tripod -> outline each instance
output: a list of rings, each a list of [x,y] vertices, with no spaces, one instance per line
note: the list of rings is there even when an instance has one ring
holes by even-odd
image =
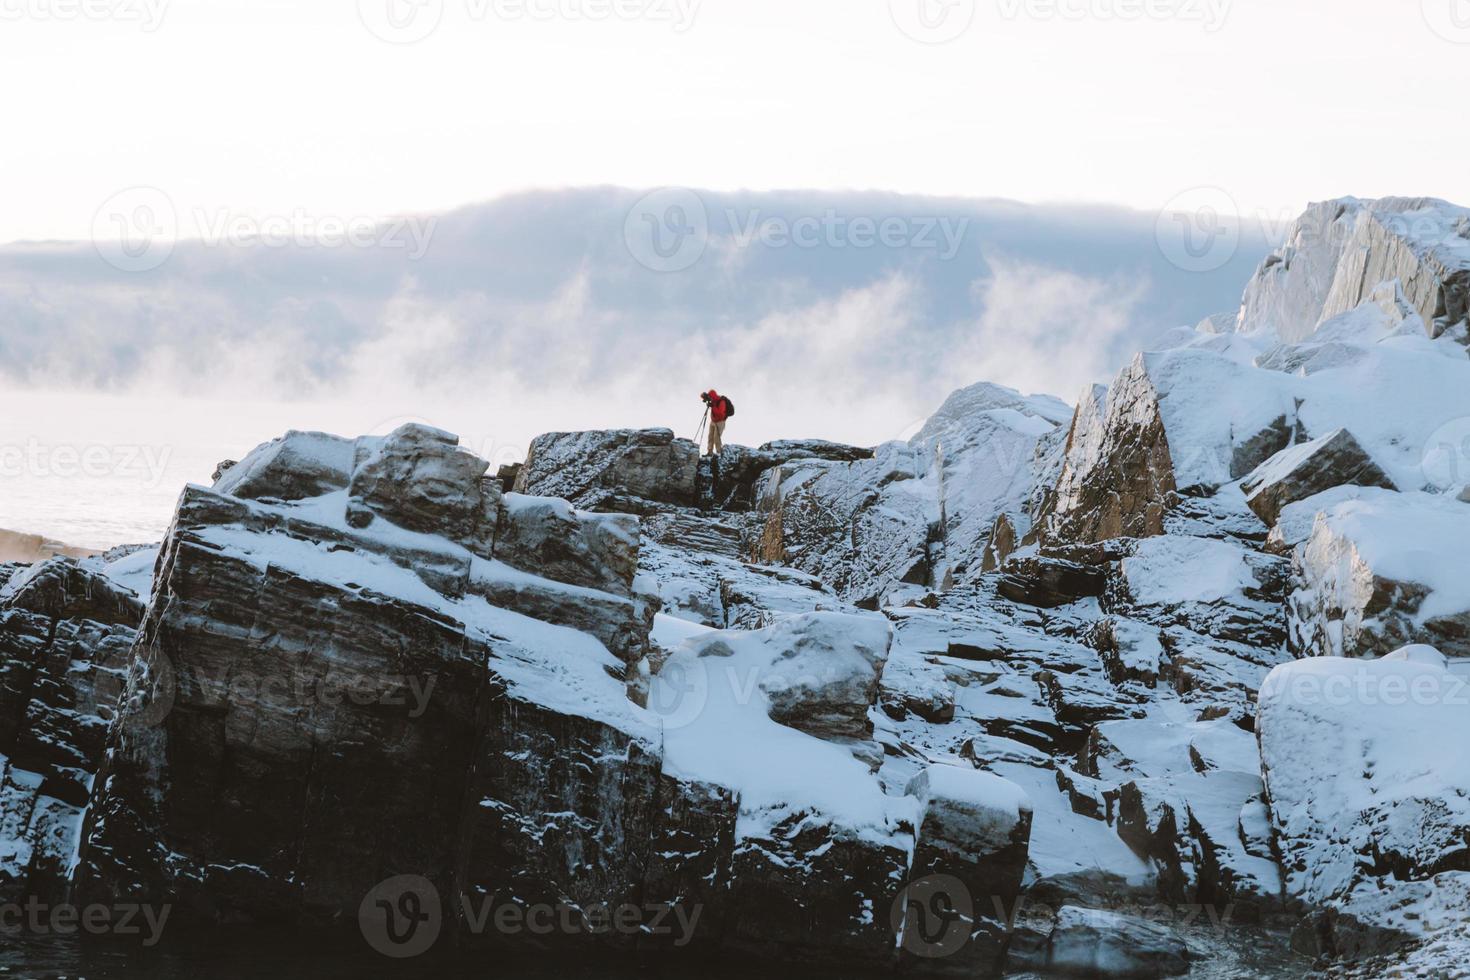
[[[710,417],[710,407],[707,405],[697,430],[695,439],[696,447],[700,445]]]

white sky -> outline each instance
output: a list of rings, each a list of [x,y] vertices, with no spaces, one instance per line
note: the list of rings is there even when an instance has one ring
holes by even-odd
[[[1470,202],[1470,130],[1463,125],[1470,43],[1469,0],[559,0],[0,0],[0,168],[4,189],[0,241],[89,237],[97,208],[120,189],[142,184],[164,188],[183,213],[200,207],[267,216],[298,211],[345,217],[443,209],[527,187],[602,184],[638,186],[865,188],[1039,201],[1086,200],[1158,209],[1186,188],[1211,184],[1225,189],[1244,211],[1284,219],[1313,198],[1414,192]],[[438,29],[415,45],[386,44],[363,25],[382,22],[389,3],[442,16]],[[941,32],[974,17],[961,37],[937,46],[912,40],[896,24],[915,25],[921,2]],[[644,19],[562,16],[587,3],[646,8]],[[79,7],[130,19],[76,16]],[[1138,8],[1173,15],[1124,17]],[[513,15],[527,4],[539,17]]]

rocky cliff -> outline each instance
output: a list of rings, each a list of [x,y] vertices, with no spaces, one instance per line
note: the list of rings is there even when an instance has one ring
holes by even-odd
[[[1250,285],[1233,333],[1219,316],[1132,360],[1110,387],[1085,391],[1075,408],[987,383],[956,392],[911,440],[865,449],[804,440],[730,449],[713,461],[667,430],[546,434],[521,468],[494,475],[451,434],[415,424],[376,439],[289,432],[183,494],[165,541],[152,549],[0,569],[0,896],[167,906],[176,933],[264,928],[352,938],[394,958],[440,950],[730,958],[912,974],[1298,975],[1314,965],[1342,973],[1448,976],[1470,953],[1469,777],[1457,754],[1470,714],[1464,693],[1470,647],[1470,516],[1460,427],[1470,416],[1463,211],[1437,202],[1394,200],[1315,205]]]

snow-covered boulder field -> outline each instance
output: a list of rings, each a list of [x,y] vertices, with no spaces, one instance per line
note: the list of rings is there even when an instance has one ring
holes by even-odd
[[[183,936],[268,926],[383,946],[382,909],[443,911],[430,943],[480,959],[517,951],[699,964],[698,956],[773,968],[963,976],[1454,976],[1470,957],[1470,776],[1462,759],[1470,722],[1470,500],[1467,212],[1439,201],[1394,199],[1315,204],[1248,286],[1241,310],[1179,330],[1070,405],[985,382],[954,392],[912,439],[866,448],[799,439],[728,449],[713,462],[667,429],[551,434],[536,439],[524,464],[493,473],[450,433],[415,424],[377,438],[289,432],[185,491],[160,546],[0,567],[0,900],[165,903]]]

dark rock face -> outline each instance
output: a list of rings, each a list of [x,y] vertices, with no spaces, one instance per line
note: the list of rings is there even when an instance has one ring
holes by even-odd
[[[957,948],[941,960],[935,972],[967,976],[997,974],[1002,968],[1009,938],[1008,910],[1015,909],[1025,871],[1032,820],[1030,803],[1014,784],[988,774],[953,767],[930,766],[911,781],[906,792],[920,800],[923,810],[900,942],[908,964],[921,963],[953,941]],[[933,896],[925,894],[945,878],[956,880],[969,908],[959,908],[961,933],[953,937],[935,934],[924,902]]]
[[[1338,486],[1351,485],[1396,489],[1388,477],[1347,430],[1341,429],[1309,444],[1283,451],[1242,482],[1249,506],[1268,526],[1274,525],[1285,506]]]
[[[1103,405],[1092,399],[1084,402],[1073,424],[1062,469],[1049,507],[1037,520],[1042,541],[1091,542],[1127,536],[1140,537],[1163,533],[1163,515],[1173,503],[1177,490],[1168,441],[1157,405],[1157,395],[1140,360],[1114,386]]]
[[[693,442],[676,438],[670,429],[549,433],[534,440],[513,487],[517,493],[564,498],[583,509],[595,510],[612,501],[627,503],[632,497],[649,503],[691,506],[698,502],[699,449]]]
[[[1224,390],[1250,383],[1248,369],[1207,351],[1191,349],[1139,355],[1110,388],[1105,404],[1085,400],[1077,414],[1055,490],[1037,519],[1040,541],[1063,543],[1097,542],[1120,537],[1150,537],[1166,533],[1165,519],[1183,497],[1209,497],[1221,486],[1243,476],[1294,441],[1302,441],[1296,414],[1299,406],[1286,383],[1256,386],[1259,390],[1249,402],[1219,404],[1198,396],[1201,391]]]
[[[997,570],[1017,548],[1019,544],[1016,528],[1008,515],[1002,514],[996,521],[983,553],[981,572],[987,573]]]
[[[473,553],[461,533],[466,493],[445,492],[444,458],[458,449],[436,437],[416,464],[373,446],[373,479],[303,501],[249,500],[195,487],[186,490],[159,559],[154,594],[132,653],[95,798],[70,803],[81,834],[76,893],[82,900],[169,903],[177,929],[266,923],[313,928],[354,921],[361,903],[385,880],[417,875],[451,912],[450,924],[466,947],[635,950],[722,950],[828,964],[892,964],[897,956],[889,910],[914,872],[911,854],[925,855],[925,872],[967,874],[974,887],[1015,893],[1026,863],[1019,790],[995,775],[982,778],[1018,812],[985,850],[966,849],[966,836],[987,819],[966,801],[932,790],[922,826],[899,823],[879,835],[843,816],[807,810],[763,813],[753,831],[738,789],[686,778],[665,769],[663,721],[634,702],[634,674],[649,670],[654,599],[642,585],[640,530],[633,517],[578,512],[563,501],[501,495],[487,554]],[[722,618],[771,617],[763,632],[737,634],[766,646],[769,663],[751,682],[772,723],[864,759],[874,755],[871,717],[891,638],[886,619],[854,610],[795,571],[745,568],[730,558],[702,557],[721,578]],[[639,907],[688,931],[590,929],[606,907]],[[513,918],[550,908],[586,928],[559,928],[549,935],[486,925],[509,906]],[[1005,938],[1001,923],[989,919],[972,962],[998,965]],[[694,557],[669,553],[651,567],[698,578]],[[101,754],[103,726],[93,726],[79,743],[94,760]],[[72,605],[99,609],[97,591],[75,587]],[[120,626],[116,673],[120,675],[134,631]],[[460,490],[480,485],[477,465],[455,470]],[[398,519],[442,530],[410,533]],[[373,520],[351,526],[371,501]]]
[[[759,505],[766,519],[753,558],[761,563],[786,563],[821,578],[851,602],[876,609],[884,594],[898,584],[921,585],[929,580],[932,568],[928,550],[933,526],[938,517],[937,500],[912,490],[922,465],[915,454],[904,447],[889,445],[874,459],[851,464],[816,460],[798,460],[768,471]]]
[[[1106,577],[1100,569],[1060,559],[1033,556],[1010,560],[1003,565],[997,591],[1005,598],[1028,605],[1049,608],[1070,604],[1082,598],[1102,596],[1106,586]]]
[[[136,627],[144,613],[143,599],[69,558],[55,558],[35,566],[16,577],[0,602],[6,608],[26,611],[46,618],[86,620],[105,625]]]
[[[78,840],[92,780],[101,765],[108,728],[115,715],[142,606],[137,597],[70,559],[59,558],[11,575],[11,583],[0,591],[0,829],[0,899],[9,902],[32,896],[51,902],[61,901],[67,892],[69,865]]]

